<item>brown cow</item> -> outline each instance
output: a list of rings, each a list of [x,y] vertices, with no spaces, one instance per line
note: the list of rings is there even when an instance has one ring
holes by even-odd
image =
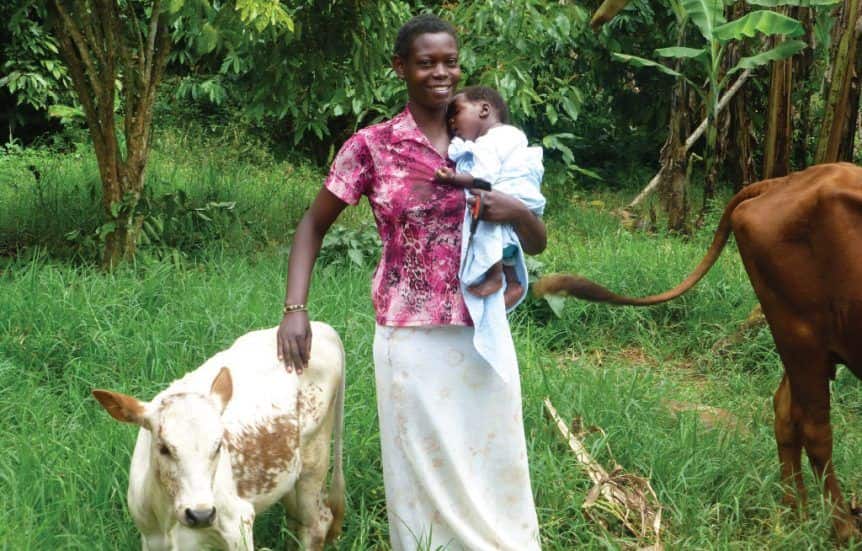
[[[594,301],[625,305],[651,305],[670,300],[692,288],[711,268],[733,231],[741,257],[770,328],[786,372],[774,396],[775,432],[787,504],[795,504],[793,485],[804,504],[805,494],[801,471],[801,452],[804,447],[816,476],[825,481],[825,491],[833,507],[834,528],[841,542],[858,533],[843,498],[832,465],[833,438],[830,423],[829,379],[834,379],[836,363],[844,363],[856,376],[862,378],[862,201],[862,168],[846,163],[818,165],[793,174],[752,184],[735,195],[726,207],[709,250],[694,271],[678,287],[660,294],[639,298],[622,297],[584,278],[568,275],[551,275],[539,281],[533,289],[537,295],[559,293]]]

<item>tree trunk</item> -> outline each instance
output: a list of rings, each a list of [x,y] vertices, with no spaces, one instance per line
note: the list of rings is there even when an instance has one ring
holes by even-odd
[[[688,205],[686,190],[688,181],[686,168],[687,160],[686,149],[681,137],[685,134],[685,128],[687,124],[687,112],[684,101],[686,84],[681,80],[675,85],[671,107],[671,118],[669,126],[669,134],[660,154],[661,161],[659,191],[662,206],[667,214],[667,228],[672,231],[687,233]]]
[[[845,133],[855,132],[855,128],[848,128],[856,121],[850,119],[853,111],[858,111],[858,99],[855,106],[850,105],[852,84],[856,62],[858,37],[856,29],[859,25],[861,0],[845,0],[839,10],[834,36],[839,37],[835,40],[831,60],[831,73],[827,79],[828,91],[826,95],[826,103],[815,155],[815,163],[833,162],[841,160],[851,161],[853,157],[842,157],[841,145],[846,140]]]
[[[814,36],[815,17],[811,8],[795,8],[792,16],[801,22],[805,30],[804,40],[808,44],[807,48],[794,57],[794,65],[793,70],[795,81],[801,84],[794,97],[794,108],[796,112],[794,119],[797,137],[792,144],[792,164],[794,168],[800,169],[809,165],[810,150],[813,128],[811,117],[811,98],[816,91],[812,88],[816,82],[821,79],[812,78],[812,71],[815,67],[815,49],[817,45]]]
[[[719,118],[725,122],[720,126],[722,130],[719,141],[724,166],[735,192],[757,179],[754,164],[751,140],[751,122],[746,107],[748,100],[748,92],[742,90],[733,97],[727,113]],[[732,42],[726,57],[726,67],[734,67],[745,53],[742,49],[743,42]],[[732,7],[728,20],[736,20],[744,16],[748,10],[746,2],[738,2]]]
[[[709,75],[710,82],[705,102],[707,125],[704,153],[705,168],[703,198],[703,202],[700,214],[698,218],[698,225],[701,222],[710,202],[714,198],[717,187],[719,162],[717,158],[718,142],[718,117],[720,113],[717,81],[722,77],[718,75]],[[713,58],[717,58],[719,46],[713,40],[710,46],[713,50]]]
[[[715,197],[715,192],[717,187],[718,171],[717,147],[718,141],[718,129],[716,125],[716,121],[712,115],[708,115],[707,119],[706,142],[704,153],[705,168],[703,201],[700,214],[697,223],[700,224],[711,200]],[[713,101],[709,93],[707,99],[708,102]]]
[[[137,240],[144,219],[135,211],[143,190],[155,93],[162,76],[170,47],[170,38],[167,21],[161,11],[160,0],[154,0],[145,34],[141,30],[144,26],[132,2],[126,2],[121,5],[115,0],[49,0],[49,7],[61,54],[68,68],[79,100],[82,104],[93,143],[103,186],[102,203],[107,221],[103,227],[106,231],[102,261],[103,268],[110,270],[134,256]],[[117,134],[115,107],[116,81],[119,76],[122,80],[125,150],[121,151]]]
[[[791,131],[792,103],[791,96],[793,77],[793,59],[786,59],[772,62],[767,115],[767,123],[764,147],[764,157],[763,178],[767,179],[788,174],[792,136]],[[783,12],[787,13],[787,8],[782,8]]]
[[[684,143],[683,137],[688,135],[690,126],[686,99],[688,91],[684,79],[679,79],[673,89],[670,107],[670,119],[667,138],[660,152],[659,189],[660,201],[668,217],[667,224],[668,230],[687,234],[688,203],[686,192],[688,180],[686,167],[687,161],[687,150]],[[676,45],[683,45],[685,26],[680,24]],[[680,71],[681,61],[677,60],[675,69]]]
[[[112,189],[109,196],[106,192],[103,196],[106,212],[114,229],[106,234],[102,258],[102,267],[109,270],[125,261],[133,260],[136,251],[137,240],[143,224],[143,217],[136,212],[138,203],[142,194],[144,185],[144,171],[142,166],[133,167],[127,162],[120,162],[118,166],[122,184]]]
[[[748,93],[744,91],[738,96],[733,99],[729,115],[730,119],[729,138],[729,145],[727,158],[732,160],[729,167],[729,174],[731,178],[734,192],[738,191],[743,187],[759,179],[756,172],[752,147],[751,122],[746,107]]]
[[[850,80],[850,88],[848,100],[848,114],[843,136],[839,148],[839,159],[847,160],[852,162],[854,158],[854,143],[857,132],[862,125],[860,118],[860,92],[862,88],[862,13],[856,20],[855,31],[856,40],[855,55],[855,68]]]

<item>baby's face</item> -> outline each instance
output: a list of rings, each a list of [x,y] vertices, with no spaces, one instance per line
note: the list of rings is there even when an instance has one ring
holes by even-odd
[[[448,123],[453,134],[465,140],[475,141],[478,137],[484,133],[485,117],[481,116],[483,107],[481,102],[473,102],[468,99],[462,94],[457,94],[450,105]]]

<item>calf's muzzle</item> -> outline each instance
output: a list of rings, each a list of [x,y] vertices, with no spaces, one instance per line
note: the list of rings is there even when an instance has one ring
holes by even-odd
[[[187,508],[185,511],[186,520],[189,527],[198,528],[211,526],[217,512],[216,511],[215,507],[207,509],[195,509]]]

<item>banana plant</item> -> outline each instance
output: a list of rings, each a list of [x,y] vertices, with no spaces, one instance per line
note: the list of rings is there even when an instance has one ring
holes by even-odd
[[[680,18],[691,21],[697,28],[703,41],[700,48],[681,46],[661,48],[655,51],[659,58],[683,60],[686,66],[694,65],[699,71],[695,78],[657,61],[621,53],[613,54],[614,58],[638,67],[650,67],[677,78],[685,79],[704,101],[707,119],[707,144],[705,153],[707,181],[706,186],[707,196],[714,188],[715,174],[714,167],[717,133],[716,119],[718,114],[718,101],[723,91],[727,89],[735,74],[746,69],[753,69],[777,60],[787,59],[806,48],[806,42],[794,39],[804,34],[804,28],[800,22],[792,18],[770,10],[755,10],[733,21],[726,21],[724,14],[724,4],[722,0],[671,0],[672,7]],[[780,37],[776,45],[755,55],[741,58],[738,63],[721,75],[721,69],[725,51],[730,43],[748,38],[769,36]],[[783,5],[826,5],[839,0],[749,0],[750,4],[772,7]],[[694,82],[692,78],[699,80],[705,77],[707,83],[705,87]]]

